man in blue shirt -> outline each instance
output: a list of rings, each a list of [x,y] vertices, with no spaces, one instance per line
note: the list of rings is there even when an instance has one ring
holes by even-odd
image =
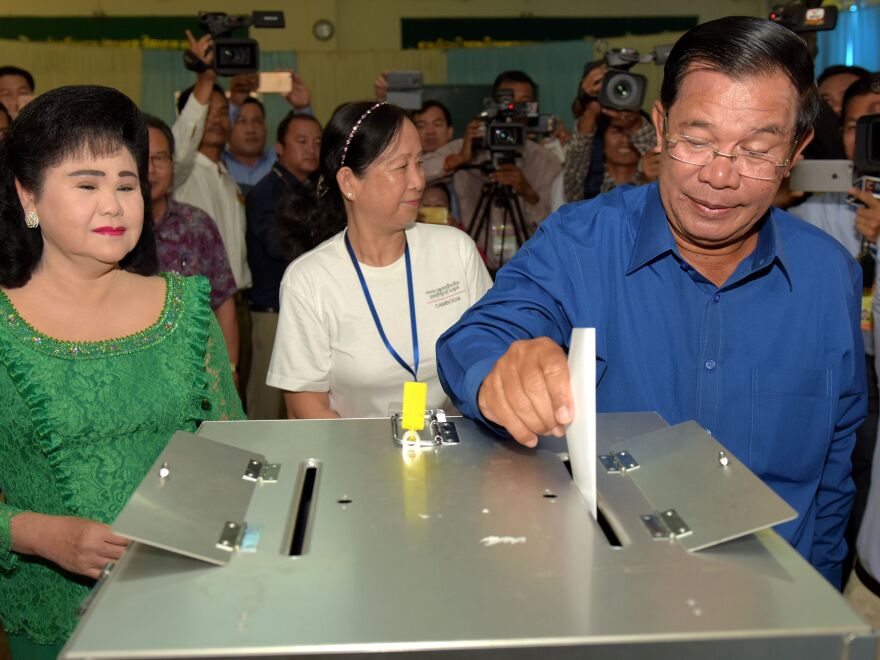
[[[246,206],[247,225],[246,236],[249,263],[253,277],[253,285],[247,292],[252,322],[252,356],[247,388],[247,410],[249,419],[285,419],[286,413],[281,391],[265,384],[277,327],[279,307],[279,291],[282,277],[289,263],[304,250],[305,245],[294,252],[283,242],[278,220],[279,203],[285,195],[308,193],[315,183],[319,161],[322,127],[314,115],[291,112],[282,121],[278,128],[275,148],[278,159],[269,172],[247,195]]]
[[[437,353],[441,379],[460,411],[506,431],[521,443],[533,447],[541,434],[561,435],[577,403],[572,400],[565,353],[573,327],[597,327],[597,404],[600,412],[657,410],[670,425],[695,418],[797,510],[799,518],[776,529],[831,582],[839,587],[845,548],[843,533],[853,496],[849,462],[856,429],[865,417],[865,375],[859,319],[862,274],[852,257],[829,236],[770,206],[780,182],[811,138],[818,102],[810,57],[801,39],[775,23],[758,18],[730,17],[697,26],[678,41],[667,62],[660,98],[652,113],[662,151],[658,184],[616,190],[588,202],[566,206],[549,218],[499,275],[493,289],[438,341]]]

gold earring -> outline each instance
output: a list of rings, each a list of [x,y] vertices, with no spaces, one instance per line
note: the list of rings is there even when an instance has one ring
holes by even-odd
[[[26,226],[30,229],[36,229],[39,225],[39,217],[35,211],[31,211],[26,214],[25,218],[25,222]]]

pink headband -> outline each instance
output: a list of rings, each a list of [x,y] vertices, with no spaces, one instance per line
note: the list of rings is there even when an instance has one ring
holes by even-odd
[[[343,150],[340,164],[340,168],[344,166],[345,161],[348,149],[355,134],[362,124],[370,114],[380,106],[387,104],[387,101],[380,101],[375,104],[364,112],[358,119],[349,133]]]

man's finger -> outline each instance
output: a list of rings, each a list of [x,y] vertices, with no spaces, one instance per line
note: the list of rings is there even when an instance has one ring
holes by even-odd
[[[872,193],[855,188],[851,188],[849,193],[854,197],[865,203],[869,208],[880,208],[880,201]]]
[[[544,373],[557,424],[564,425],[569,423],[573,420],[574,407],[571,390],[570,379],[567,360],[561,348],[557,351],[542,355],[541,365]]]
[[[536,409],[534,401],[525,387],[526,383],[537,391],[544,387],[536,381],[543,378],[543,373],[538,369],[533,369],[531,374],[523,374],[521,369],[511,369],[506,373],[501,374],[500,380],[504,398],[522,423],[532,434],[540,435],[549,433],[556,425],[553,419],[552,408],[548,405],[547,415],[550,423],[545,423],[541,412]]]
[[[554,406],[547,387],[544,371],[538,367],[528,370],[519,372],[521,386],[523,391],[529,399],[536,416],[540,418],[540,427],[534,427],[540,435],[552,434],[559,434],[561,430],[556,420]]]
[[[485,406],[481,406],[481,410],[490,420],[506,429],[517,442],[526,446],[533,447],[537,445],[537,435],[531,432],[520,420],[516,412],[507,401],[501,378],[493,371],[487,378],[483,385],[485,389]],[[494,416],[490,418],[486,413],[486,408],[490,409]]]

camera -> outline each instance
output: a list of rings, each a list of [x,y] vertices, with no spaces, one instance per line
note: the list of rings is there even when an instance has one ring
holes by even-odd
[[[285,28],[284,14],[280,11],[255,11],[250,15],[229,15],[223,12],[199,12],[198,21],[201,28],[213,38],[214,61],[211,66],[220,76],[228,76],[255,73],[259,70],[259,47],[256,40],[248,38],[235,38],[230,36],[236,29],[245,29],[251,26],[259,28]],[[197,72],[205,71],[207,66],[190,51],[185,51],[184,56],[184,63],[187,69]]]
[[[421,71],[389,71],[386,76],[388,87],[386,98],[388,102],[408,110],[419,110],[422,105],[422,91],[423,83]]]
[[[514,103],[511,90],[502,89],[497,92],[497,98],[484,98],[484,110],[480,116],[485,125],[483,145],[474,145],[475,148],[485,147],[490,153],[493,168],[502,163],[511,163],[521,155],[529,136],[546,136],[552,133],[555,127],[555,118],[551,115],[539,113],[538,102]]]
[[[804,2],[797,0],[782,4],[772,5],[769,17],[770,20],[780,24],[796,33],[803,33],[807,32],[833,30],[836,26],[838,15],[838,8],[834,6],[822,6],[821,0],[808,0]]]
[[[608,70],[603,79],[599,100],[602,106],[610,109],[638,111],[642,106],[647,87],[647,79],[641,75],[628,72],[634,65],[640,63],[653,63],[657,65],[663,65],[668,58],[673,45],[664,45],[656,47],[643,58],[637,50],[630,48],[614,48],[607,51],[604,56],[605,64]]]
[[[876,176],[880,174],[880,114],[874,114],[860,117],[856,124],[856,132],[854,162],[854,167],[860,174]]]

